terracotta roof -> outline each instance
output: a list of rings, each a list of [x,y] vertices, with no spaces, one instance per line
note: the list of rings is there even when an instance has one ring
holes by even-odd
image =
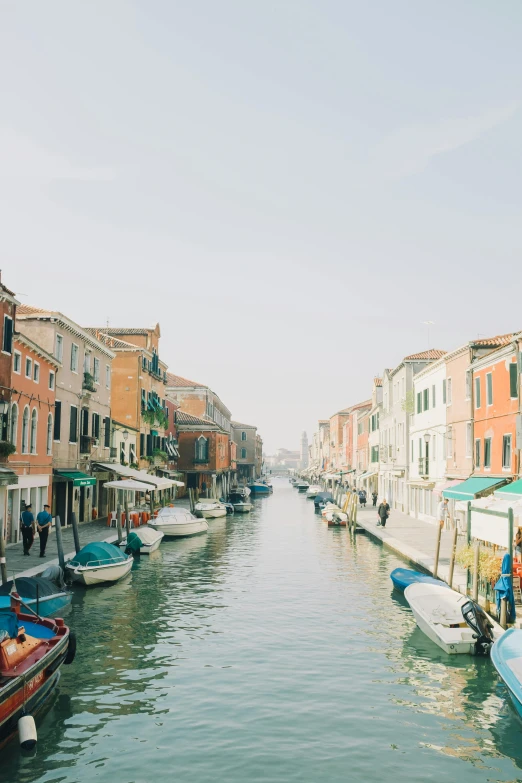
[[[204,425],[206,429],[209,429],[217,426],[214,422],[208,421],[184,412],[180,410],[176,410],[176,424],[197,425]]]
[[[180,387],[209,388],[204,384],[202,384],[168,372],[167,375],[167,387]]]
[[[501,347],[506,345],[510,343],[514,336],[518,332],[508,333],[510,334],[498,335],[494,337],[474,340],[471,341],[471,345],[475,347]]]
[[[94,327],[84,327],[85,331],[87,332],[111,349],[131,349],[137,351],[142,351],[143,349],[135,344],[126,342],[106,333],[102,332]]]
[[[437,349],[429,349],[429,350],[407,356],[403,359],[406,361],[421,360],[437,360],[445,356],[447,352],[443,350]]]
[[[155,327],[141,327],[137,328],[131,327],[127,328],[119,327],[110,327],[104,326],[102,327],[90,327],[89,329],[107,334],[112,336],[129,334],[130,335],[148,335],[152,331],[154,331]]]
[[[17,308],[17,315],[43,314],[49,313],[53,311],[38,308],[27,304],[20,304]]]
[[[231,421],[231,425],[237,428],[246,428],[257,429],[256,425],[253,425],[241,423],[235,421]]]
[[[374,385],[377,387],[382,387],[382,378],[374,378]]]

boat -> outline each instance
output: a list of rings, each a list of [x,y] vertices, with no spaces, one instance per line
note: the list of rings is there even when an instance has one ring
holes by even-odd
[[[318,485],[310,485],[306,491],[306,497],[309,499],[314,499],[318,493],[322,492],[322,488]]]
[[[411,608],[418,626],[427,636],[448,654],[488,655],[494,642],[493,626],[489,618],[479,605],[466,596],[444,586],[418,582],[406,587],[404,594]]]
[[[243,495],[239,493],[231,493],[229,500],[233,507],[235,513],[248,513],[253,509],[253,504],[248,500],[248,496]]]
[[[404,568],[396,568],[390,573],[390,577],[395,588],[403,592],[410,584],[417,583],[423,583],[434,584],[445,587],[449,586],[443,581],[430,576],[424,573]]]
[[[294,486],[299,492],[303,492],[307,491],[309,487],[309,483],[305,481],[299,481],[295,482]]]
[[[143,526],[137,531],[131,531],[128,537],[123,539],[119,546],[125,551],[129,548],[129,553],[131,554],[139,551],[140,554],[150,554],[158,549],[164,536],[163,532],[151,528],[147,526]]]
[[[13,611],[0,613],[0,744],[4,744],[16,732],[19,719],[25,718],[25,731],[28,719],[32,730],[19,738],[23,748],[32,748],[36,741],[36,731],[30,717],[35,715],[55,689],[59,681],[61,664],[71,664],[75,657],[76,640],[60,617],[52,620],[20,612],[20,604],[16,593],[12,597]]]
[[[0,586],[0,612],[11,611],[11,602],[10,593],[14,590],[18,594],[25,605],[42,617],[49,617],[63,612],[72,601],[72,592],[58,587],[49,579],[38,577],[19,577]]]
[[[348,519],[348,515],[342,511],[340,507],[334,503],[327,503],[321,513],[323,517],[329,526],[347,526]]]
[[[194,516],[188,509],[176,507],[166,507],[159,510],[158,514],[153,520],[149,521],[148,526],[163,533],[167,537],[180,537],[196,535],[208,532],[208,524],[206,519]]]
[[[127,555],[121,552],[118,547],[106,542],[91,542],[81,549],[66,565],[66,571],[74,581],[87,586],[118,582],[130,572],[133,562],[133,555]]]
[[[514,706],[519,716],[522,718],[522,630],[511,628],[499,637],[491,649],[491,659],[500,677],[506,686]]]
[[[219,501],[207,500],[209,501],[201,501],[195,504],[194,509],[195,516],[200,518],[211,519],[223,517],[227,515],[227,509],[225,505]]]
[[[270,494],[274,489],[264,481],[259,480],[251,482],[247,485],[250,490],[252,495],[266,495]]]
[[[328,503],[333,503],[334,501],[333,495],[329,492],[324,492],[324,491],[317,494],[314,498],[314,506],[316,511],[322,510]]]

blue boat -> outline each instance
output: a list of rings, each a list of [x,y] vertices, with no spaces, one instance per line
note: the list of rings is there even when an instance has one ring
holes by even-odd
[[[522,718],[522,630],[512,628],[506,631],[495,643],[492,647],[490,655],[493,663],[500,677],[506,686],[518,715]]]
[[[446,583],[440,580],[420,572],[404,568],[396,568],[391,572],[390,577],[395,588],[401,591],[403,591],[410,585],[414,583],[425,583],[434,584],[440,586],[449,587]]]
[[[266,495],[270,494],[273,490],[271,486],[266,483],[262,481],[253,481],[247,485],[250,490],[252,495]]]
[[[20,577],[15,580],[15,588],[24,604],[25,604],[24,611],[30,611],[25,607],[29,607],[41,617],[49,617],[61,614],[66,607],[71,603],[72,595],[70,591],[63,590],[58,587],[50,580],[40,577]],[[10,595],[14,582],[11,580],[0,587],[0,611],[10,611],[11,602]]]

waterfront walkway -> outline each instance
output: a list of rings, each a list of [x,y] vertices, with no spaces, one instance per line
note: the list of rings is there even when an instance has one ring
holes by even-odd
[[[387,547],[407,558],[411,563],[432,574],[434,566],[437,530],[436,525],[409,516],[401,512],[392,510],[385,528],[377,525],[377,510],[367,505],[366,509],[358,508],[357,513],[357,524],[366,530],[368,534],[382,542]],[[452,539],[451,531],[442,530],[438,576],[447,582],[449,578],[449,568]],[[453,589],[466,593],[466,571],[455,564],[453,583]],[[459,536],[457,544],[457,550],[465,544],[465,536]]]

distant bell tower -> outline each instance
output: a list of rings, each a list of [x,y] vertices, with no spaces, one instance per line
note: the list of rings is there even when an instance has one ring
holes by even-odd
[[[300,469],[303,470],[308,467],[308,442],[307,433],[304,431],[302,434],[301,439],[300,462]]]

